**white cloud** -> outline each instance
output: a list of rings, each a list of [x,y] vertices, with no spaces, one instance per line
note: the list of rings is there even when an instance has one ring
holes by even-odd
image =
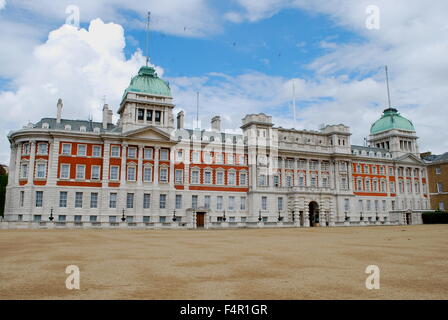
[[[6,0],[0,0],[0,10],[2,10],[6,5]]]

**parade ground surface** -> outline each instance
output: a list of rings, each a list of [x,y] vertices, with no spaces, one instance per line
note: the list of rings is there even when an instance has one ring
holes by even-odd
[[[0,299],[239,299],[434,299],[448,299],[448,225],[424,226],[406,226],[345,228],[246,229],[234,230],[50,230],[0,230]],[[368,265],[377,265],[380,270],[380,290],[367,290],[365,284],[368,276],[365,272]],[[80,270],[80,290],[68,290],[65,283],[68,276],[65,272],[68,265],[77,265]]]

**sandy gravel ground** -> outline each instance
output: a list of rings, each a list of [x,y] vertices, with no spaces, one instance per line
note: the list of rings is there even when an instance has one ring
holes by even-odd
[[[0,230],[0,299],[259,299],[448,299],[448,226],[435,226],[344,228],[235,230],[219,230],[215,231],[199,230],[177,231],[115,230]],[[79,266],[81,273],[81,290],[67,290],[65,286],[65,267],[73,264]],[[365,285],[367,265],[378,265],[381,271],[380,290],[366,290]]]

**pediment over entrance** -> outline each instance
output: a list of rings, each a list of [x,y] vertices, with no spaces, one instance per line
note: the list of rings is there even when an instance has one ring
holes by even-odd
[[[394,160],[398,162],[407,164],[412,165],[423,165],[425,164],[420,158],[413,154],[407,154],[395,159]]]
[[[164,142],[174,142],[171,138],[170,134],[156,127],[152,126],[147,126],[149,127],[146,127],[127,132],[125,135],[128,139],[146,140]]]

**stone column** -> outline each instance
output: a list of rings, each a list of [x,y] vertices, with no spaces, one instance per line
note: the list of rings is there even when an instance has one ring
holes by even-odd
[[[137,185],[141,186],[142,185],[143,177],[143,156],[144,148],[143,146],[139,146],[138,149],[138,156],[137,175]]]
[[[306,227],[310,227],[310,221],[309,217],[310,213],[309,210],[309,206],[305,206],[305,209],[303,213],[303,222],[304,222],[303,226]]]
[[[339,161],[335,161],[335,181],[336,191],[339,192],[340,190],[340,171],[339,169],[340,163]]]
[[[352,179],[353,177],[352,172],[353,170],[352,166],[352,162],[347,162],[347,182],[348,190],[352,193],[354,189],[354,187],[352,183]]]
[[[159,170],[160,146],[159,148],[158,146],[154,148],[154,185],[158,185],[159,181]]]
[[[36,141],[32,140],[30,144],[31,148],[30,153],[30,157],[28,173],[28,184],[29,186],[33,185],[35,166],[36,145]]]
[[[122,145],[121,162],[121,171],[120,182],[120,186],[122,186],[126,185],[127,177],[126,179],[127,156],[127,144],[123,143]]]
[[[109,179],[110,163],[110,143],[104,143],[103,148],[104,148],[103,153],[103,157],[102,176],[102,187],[105,188],[108,186]]]
[[[47,180],[49,185],[55,186],[57,181],[57,177],[59,162],[59,148],[60,144],[59,140],[54,139],[51,143],[49,141],[49,146],[48,150],[49,152],[48,171],[48,175]]]
[[[305,185],[306,187],[310,187],[311,186],[311,182],[310,167],[310,160],[308,159],[306,159],[306,167],[307,165],[306,172],[306,181]]]

